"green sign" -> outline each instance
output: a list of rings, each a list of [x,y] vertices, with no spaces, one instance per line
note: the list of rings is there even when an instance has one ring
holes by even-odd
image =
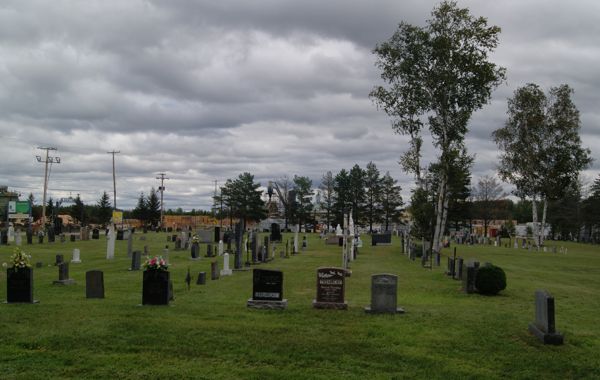
[[[25,214],[29,215],[30,211],[30,206],[29,201],[10,201],[8,207],[9,205],[9,213],[12,214]]]

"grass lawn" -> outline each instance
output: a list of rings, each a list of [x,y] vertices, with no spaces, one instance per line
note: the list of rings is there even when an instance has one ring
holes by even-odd
[[[126,256],[126,241],[117,241],[115,260],[106,261],[106,240],[24,246],[34,262],[43,261],[44,268],[34,268],[34,297],[40,304],[0,304],[0,379],[97,378],[165,379],[169,378],[244,379],[284,378],[289,379],[342,378],[346,379],[481,378],[514,378],[537,379],[600,378],[600,247],[566,243],[568,254],[541,253],[487,246],[458,246],[459,256],[492,262],[506,270],[508,286],[499,296],[466,295],[460,291],[460,283],[443,275],[447,259],[442,258],[442,267],[424,269],[400,253],[399,240],[394,239],[392,246],[364,247],[352,266],[353,274],[346,282],[347,311],[312,309],[311,302],[316,293],[316,268],[341,265],[341,248],[325,244],[316,236],[309,236],[307,251],[288,259],[277,259],[257,267],[284,270],[284,298],[288,299],[287,311],[248,310],[245,303],[251,295],[252,271],[210,281],[210,259],[191,261],[189,251],[170,252],[171,271],[176,299],[170,307],[141,306],[142,272],[128,272],[130,261]],[[534,290],[547,289],[556,297],[556,328],[566,336],[564,346],[545,346],[527,331],[528,323],[534,320]],[[393,273],[399,276],[398,305],[407,311],[404,315],[366,315],[362,309],[370,303],[370,275],[377,273]],[[61,253],[70,261],[73,248],[81,249],[82,264],[70,264],[70,275],[78,284],[69,286],[52,285],[59,272],[53,265],[55,255]],[[85,299],[85,270],[104,270],[106,299]],[[160,254],[166,242],[166,234],[148,233],[146,241],[139,241],[140,233],[135,235],[134,250],[148,244],[151,254]],[[0,299],[6,299],[6,270],[0,272]],[[0,246],[0,262],[7,262],[14,247]],[[207,271],[207,285],[194,285],[199,271]],[[189,266],[194,280],[189,292],[184,281]]]

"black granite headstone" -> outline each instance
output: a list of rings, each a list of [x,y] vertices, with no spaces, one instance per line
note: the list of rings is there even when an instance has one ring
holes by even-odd
[[[199,272],[198,277],[196,283],[198,285],[205,285],[206,283],[206,272]]]
[[[124,234],[123,230],[117,230],[116,240],[123,240],[124,236]]]
[[[33,268],[7,268],[7,303],[30,303],[34,302],[33,297]]]
[[[148,270],[143,272],[142,305],[168,305],[170,298],[169,286],[170,278],[170,274],[168,271],[156,270]]]
[[[283,298],[283,272],[275,270],[255,269],[253,271],[253,287],[252,300],[281,301]]]
[[[92,270],[86,272],[86,298],[104,298],[104,283],[103,272],[98,270]]]
[[[95,228],[92,231],[92,239],[94,240],[98,240],[99,238],[99,229]]]

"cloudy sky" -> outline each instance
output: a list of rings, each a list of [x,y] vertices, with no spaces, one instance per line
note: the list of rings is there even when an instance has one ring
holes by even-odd
[[[55,199],[79,193],[86,203],[96,202],[104,190],[112,196],[112,163],[109,151],[116,150],[117,202],[120,207],[134,207],[139,194],[159,185],[156,173],[167,172],[165,208],[210,209],[215,179],[219,184],[248,170],[263,184],[282,176],[307,175],[317,185],[323,173],[373,161],[382,172],[389,171],[401,184],[406,199],[413,182],[396,164],[407,143],[406,137],[393,134],[388,117],[373,105],[367,94],[380,81],[372,49],[391,36],[400,21],[423,25],[436,1],[257,0],[145,0],[1,0],[0,5],[0,182],[26,196],[32,191],[38,201],[42,201],[43,167],[34,157],[44,153],[36,147],[56,147],[62,163],[52,166],[48,194]],[[497,150],[489,134],[502,125],[506,117],[506,100],[516,88],[532,81],[546,88],[566,82],[575,89],[575,101],[581,113],[583,143],[590,148],[596,164],[582,175],[588,183],[597,176],[600,163],[600,43],[600,1],[505,0],[497,1],[458,1],[502,29],[500,45],[491,60],[507,68],[507,82],[496,90],[490,103],[473,117],[467,138],[468,150],[476,155],[472,182],[487,174],[494,174]],[[427,148],[425,160],[432,160],[434,152]]]

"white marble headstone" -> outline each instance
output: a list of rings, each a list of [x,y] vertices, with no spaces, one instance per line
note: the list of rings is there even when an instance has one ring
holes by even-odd
[[[74,249],[73,250],[71,263],[81,263],[80,256],[80,250],[76,248]]]

